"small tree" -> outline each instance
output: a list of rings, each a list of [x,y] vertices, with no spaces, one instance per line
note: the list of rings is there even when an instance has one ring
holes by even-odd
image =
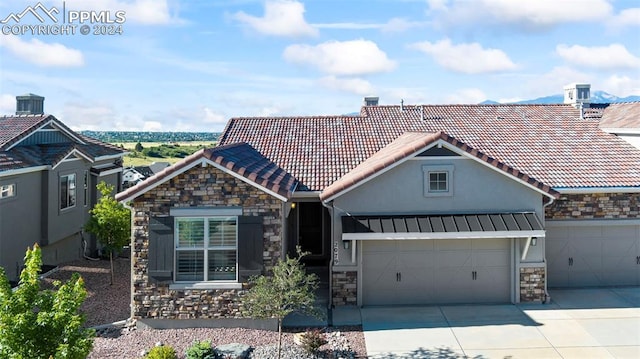
[[[92,215],[86,226],[86,230],[95,235],[108,252],[110,261],[110,283],[112,286],[114,278],[113,251],[119,250],[129,242],[130,234],[130,211],[122,204],[116,201],[112,194],[114,187],[102,181],[96,186],[101,195],[101,197],[95,207],[90,211]]]
[[[276,318],[278,323],[278,359],[281,354],[282,330],[282,320],[289,314],[293,312],[299,312],[316,316],[320,315],[318,310],[314,307],[315,299],[315,291],[318,286],[318,277],[314,274],[307,274],[299,260],[308,253],[302,253],[300,247],[297,247],[297,258],[291,258],[287,255],[285,260],[281,260],[275,265],[271,276],[259,276],[251,278],[250,283],[252,285],[248,292],[243,298],[243,314],[257,318]]]
[[[0,357],[14,359],[51,359],[81,359],[88,355],[93,345],[94,330],[83,328],[85,317],[78,311],[86,296],[86,292],[83,279],[76,273],[64,284],[58,281],[54,282],[55,290],[41,290],[38,276],[41,264],[41,251],[37,244],[31,249],[26,249],[25,266],[20,275],[20,286],[13,292],[2,267],[0,267]]]
[[[144,149],[143,145],[139,142],[137,142],[134,149],[136,150],[134,151],[140,152]]]

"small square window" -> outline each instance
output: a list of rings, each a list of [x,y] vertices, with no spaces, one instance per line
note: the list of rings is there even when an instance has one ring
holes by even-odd
[[[453,183],[454,166],[452,165],[440,164],[442,165],[422,165],[424,186],[424,197],[432,197],[453,196]]]
[[[448,172],[429,172],[429,192],[448,192]]]
[[[13,184],[0,185],[0,199],[8,198],[10,197],[14,197],[16,194],[16,187],[15,183],[11,183]]]

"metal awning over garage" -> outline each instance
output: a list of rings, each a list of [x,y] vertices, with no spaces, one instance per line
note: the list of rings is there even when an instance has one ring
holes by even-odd
[[[382,216],[342,216],[342,240],[379,240],[444,239],[507,238],[520,238],[545,237],[545,232],[535,212],[522,212],[520,213],[465,214],[439,215],[404,215]]]

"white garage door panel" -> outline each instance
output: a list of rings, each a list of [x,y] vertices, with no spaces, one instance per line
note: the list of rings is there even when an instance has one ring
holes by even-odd
[[[561,227],[551,226],[547,229],[546,246],[547,267],[549,282],[549,287],[586,287],[632,285],[640,285],[640,267],[636,259],[640,252],[640,226],[619,224],[612,223],[611,225],[592,225],[584,226],[568,224]]]
[[[463,239],[461,240],[422,240],[368,241],[362,242],[363,247],[363,305],[419,304],[456,303],[510,302],[510,241],[505,239],[491,239],[473,240]],[[477,277],[472,276],[475,270]]]

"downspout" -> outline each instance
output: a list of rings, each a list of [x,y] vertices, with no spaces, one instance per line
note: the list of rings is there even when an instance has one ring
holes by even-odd
[[[333,274],[334,256],[333,252],[334,240],[334,210],[333,205],[329,205],[321,200],[322,205],[329,210],[330,214],[331,223],[330,230],[330,258],[328,278],[328,292],[329,297],[327,312],[328,316],[327,321],[328,326],[332,327],[333,325],[332,311],[333,305],[332,287],[333,285]]]
[[[545,304],[550,302],[551,301],[551,297],[549,293],[548,292],[548,283],[547,281],[548,275],[546,275],[547,268],[546,249],[546,236],[545,234],[545,239],[543,242],[543,257],[545,265],[545,285],[544,290],[545,298],[543,303]],[[543,205],[543,221],[545,221],[545,229],[546,227],[546,221],[545,217],[546,215],[546,211],[545,209],[553,204],[555,200],[556,199],[552,197],[548,197],[550,198],[549,202]]]

